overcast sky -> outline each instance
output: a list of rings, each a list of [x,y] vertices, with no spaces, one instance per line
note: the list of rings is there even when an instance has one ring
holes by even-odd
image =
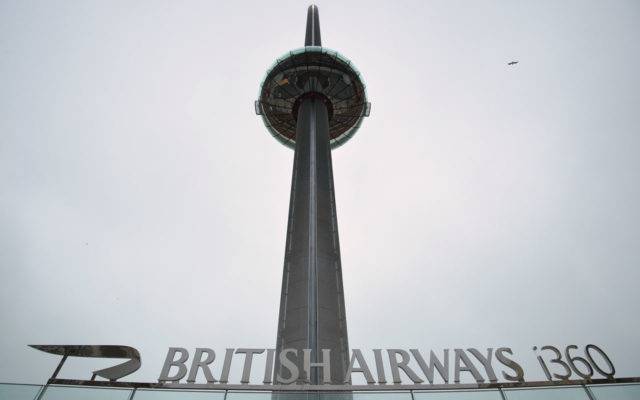
[[[419,349],[512,347],[529,380],[543,378],[531,346],[598,343],[615,362],[618,377],[639,375],[640,285],[640,3],[636,1],[318,1],[323,43],[350,58],[364,76],[372,106],[371,115],[351,141],[333,152],[334,169],[350,347]],[[272,347],[275,343],[293,152],[272,139],[252,109],[262,76],[277,56],[303,44],[307,2],[182,1],[5,1],[0,2],[0,275],[0,382],[44,383],[60,358],[28,348],[26,344],[126,344],[141,350],[143,366],[130,380],[156,381],[169,346],[212,347],[221,358],[224,347]],[[70,360],[61,377],[88,379],[100,361]]]

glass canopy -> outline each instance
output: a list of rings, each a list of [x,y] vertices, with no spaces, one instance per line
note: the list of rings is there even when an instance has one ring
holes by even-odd
[[[278,398],[286,400],[342,400],[346,398],[354,400],[635,400],[640,399],[640,384],[605,384],[601,385],[534,387],[511,389],[434,390],[360,391],[353,391],[348,393],[320,392],[315,391],[278,393]],[[235,390],[191,390],[95,387],[54,385],[44,386],[0,383],[0,400],[7,400],[274,400],[274,393],[267,391]]]

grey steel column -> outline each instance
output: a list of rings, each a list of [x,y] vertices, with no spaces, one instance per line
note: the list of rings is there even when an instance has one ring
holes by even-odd
[[[311,363],[321,362],[322,349],[331,349],[331,383],[338,384],[343,383],[349,360],[349,355],[334,190],[331,153],[329,138],[329,120],[327,108],[321,98],[311,96],[302,100],[297,114],[296,140],[282,288],[277,341],[277,353],[290,348],[298,350],[299,358],[297,364],[301,374],[303,370],[302,349],[311,349]],[[316,6],[310,6],[308,16],[305,44],[320,45],[319,21]],[[320,384],[324,381],[320,368],[312,368],[309,379],[312,384]],[[288,372],[283,371],[279,361],[276,356],[275,373],[285,378],[289,377]]]

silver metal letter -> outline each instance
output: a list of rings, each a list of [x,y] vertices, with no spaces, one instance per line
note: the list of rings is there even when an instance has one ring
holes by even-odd
[[[293,354],[297,356],[297,350],[289,348],[284,350],[280,352],[279,356],[279,360],[282,367],[290,372],[290,378],[285,379],[278,373],[277,378],[278,383],[287,384],[293,383],[298,380],[299,376],[299,370],[295,362],[287,357],[288,354]]]
[[[378,383],[381,384],[386,384],[387,382],[384,369],[382,357],[382,349],[375,349],[373,350],[375,358],[376,368],[378,379]]]
[[[188,360],[189,356],[188,351],[184,348],[171,347],[168,352],[160,375],[158,379],[159,382],[170,381],[176,382],[183,378],[187,373],[187,368],[184,363]],[[169,373],[172,366],[178,367],[178,372],[172,377],[169,376]],[[176,353],[180,353],[180,356],[178,360],[175,360]]]
[[[234,352],[234,348],[227,348],[225,354],[225,356],[221,375],[220,379],[220,383],[228,383],[228,378]]]
[[[497,360],[505,366],[513,370],[517,374],[514,376],[510,375],[503,371],[502,370],[502,375],[505,380],[512,381],[524,381],[524,372],[522,367],[518,363],[511,359],[505,356],[504,353],[512,355],[514,354],[510,348],[498,348],[495,353]]]
[[[483,365],[486,371],[488,378],[490,382],[497,382],[497,378],[493,369],[491,362],[493,352],[493,348],[488,348],[486,357],[475,348],[466,349],[473,354]]]
[[[310,363],[311,353],[311,349],[303,349],[303,362],[305,373],[305,378],[311,383],[311,368],[322,367],[322,374],[323,378],[322,380],[324,384],[332,383],[331,382],[330,349],[322,349],[322,362],[316,363]]]
[[[238,348],[235,353],[238,354],[245,354],[245,359],[241,381],[241,383],[249,383],[250,377],[250,372],[252,364],[253,354],[259,354],[263,353],[265,349]]]
[[[433,385],[434,369],[436,369],[446,384],[449,380],[449,349],[444,349],[444,366],[440,361],[431,349],[430,356],[429,365],[427,366],[425,361],[417,349],[411,349],[410,351],[416,360],[426,377],[429,383]]]
[[[465,350],[459,349],[455,349],[454,376],[454,382],[459,384],[460,380],[460,372],[463,371],[470,372],[478,383],[484,382],[484,378],[482,376],[475,367],[464,351]],[[464,365],[465,366],[461,365],[461,360]]]
[[[404,371],[407,376],[415,383],[422,383],[423,380],[417,376],[413,370],[407,365],[410,360],[410,356],[408,352],[404,350],[398,349],[387,349],[388,354],[390,363],[390,367],[394,383],[401,383],[401,380],[399,372],[400,369]],[[402,359],[399,363],[396,357],[399,353]]]
[[[273,369],[274,365],[274,361],[275,349],[267,349],[267,358],[265,368],[265,372],[264,376],[263,383],[266,384],[272,383]]]
[[[358,372],[363,373],[368,385],[369,384],[375,384],[375,381],[360,349],[353,349],[350,364],[346,373],[344,381],[346,383],[351,383],[351,377],[354,372]],[[358,363],[358,368],[354,368],[356,360]]]
[[[195,352],[188,378],[187,377],[187,382],[192,383],[196,381],[197,374],[199,369],[203,369],[202,370],[205,376],[206,382],[211,383],[216,382],[208,366],[210,364],[215,360],[215,353],[212,349],[206,348],[196,348],[196,352]],[[201,361],[202,355],[206,353],[207,357],[205,361]]]

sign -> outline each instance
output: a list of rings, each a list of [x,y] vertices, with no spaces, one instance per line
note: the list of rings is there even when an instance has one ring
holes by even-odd
[[[447,385],[457,386],[465,374],[479,385],[488,381],[491,385],[500,381],[518,384],[525,382],[525,371],[510,347],[479,349],[473,348],[463,349],[459,348],[428,352],[415,349],[374,349],[370,352],[375,362],[368,364],[361,349],[353,349],[344,382],[345,387],[349,387],[353,376],[360,374],[370,387],[402,387],[403,378],[412,382],[413,387],[441,386],[440,381]],[[312,368],[320,368],[326,378],[331,376],[330,349],[322,349],[319,363],[311,363],[311,349],[301,350],[285,349],[277,356],[275,349],[255,348],[227,348],[221,361],[222,367],[219,377],[213,375],[211,368],[217,362],[216,352],[209,348],[196,348],[192,354],[185,348],[171,347],[168,351],[158,379],[159,383],[174,386],[194,385],[199,375],[204,377],[209,388],[228,386],[232,363],[242,362],[242,376],[233,378],[245,386],[286,385],[308,385]],[[550,382],[599,379],[614,380],[615,368],[611,360],[599,346],[589,344],[582,347],[571,345],[561,348],[548,345],[531,348],[543,373]],[[140,354],[136,349],[128,346],[101,345],[97,346],[77,345],[30,345],[35,349],[63,356],[50,381],[55,380],[67,357],[123,358],[128,360],[112,367],[94,371],[91,382],[98,376],[114,382],[138,370],[141,365]],[[262,382],[249,382],[255,359],[263,357],[265,367]],[[273,368],[276,355],[286,372],[283,376],[274,376]],[[390,371],[390,376],[386,375],[385,370]]]
[[[401,384],[404,376],[415,384],[433,384],[436,376],[445,383],[460,383],[462,373],[468,374],[477,383],[498,382],[498,375],[505,381],[524,382],[525,373],[510,347],[490,348],[481,351],[475,348],[463,349],[445,349],[438,353],[431,350],[428,354],[417,349],[373,349],[374,365],[368,365],[361,350],[353,349],[349,366],[344,381],[345,385],[351,383],[353,374],[361,374],[369,385],[390,383]],[[200,371],[208,383],[228,383],[231,364],[234,359],[244,356],[241,382],[248,385],[255,356],[265,354],[266,358],[263,384],[287,384],[309,382],[312,368],[320,368],[327,380],[331,376],[330,349],[322,349],[322,362],[310,363],[310,348],[300,352],[294,349],[284,349],[278,356],[283,367],[288,373],[284,376],[273,376],[274,349],[250,348],[226,349],[220,378],[213,377],[210,367],[216,360],[216,352],[208,348],[197,348],[191,360],[188,349],[173,347],[168,351],[158,382],[178,382],[187,377],[186,382],[194,383]],[[576,378],[589,380],[597,374],[608,379],[614,379],[615,369],[610,359],[600,347],[590,344],[581,349],[575,345],[566,346],[563,352],[553,346],[533,347],[534,353],[548,381]],[[408,366],[412,358],[419,368]],[[385,375],[385,365],[391,372],[390,376]],[[582,349],[582,355],[577,354]]]

